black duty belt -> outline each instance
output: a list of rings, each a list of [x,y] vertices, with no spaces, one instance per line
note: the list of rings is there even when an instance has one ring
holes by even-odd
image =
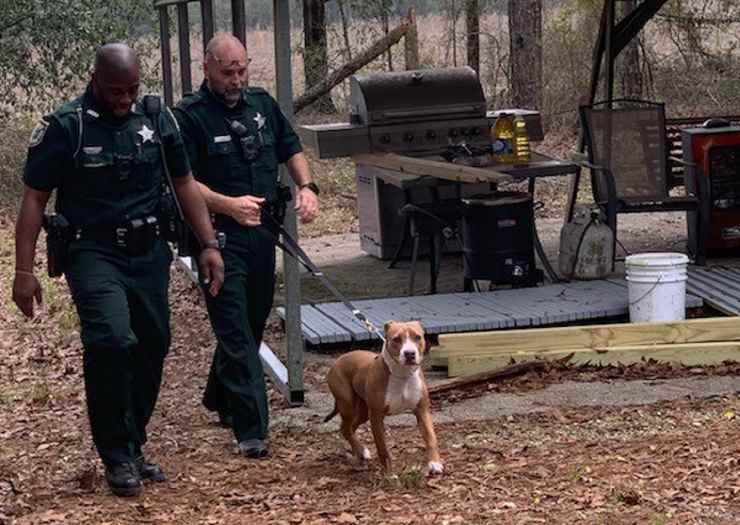
[[[160,222],[156,216],[148,216],[131,220],[123,224],[111,225],[96,225],[72,229],[72,240],[90,240],[122,248],[133,255],[146,253],[151,249],[155,240],[163,236],[163,232],[160,226]]]

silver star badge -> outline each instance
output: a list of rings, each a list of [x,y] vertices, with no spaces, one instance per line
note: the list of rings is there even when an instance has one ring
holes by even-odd
[[[253,120],[255,120],[257,124],[257,129],[260,130],[264,127],[266,120],[267,119],[258,112],[257,113]]]
[[[141,129],[137,132],[142,138],[142,143],[146,143],[147,141],[151,141],[153,142],[154,131],[151,129],[145,124],[144,124]]]

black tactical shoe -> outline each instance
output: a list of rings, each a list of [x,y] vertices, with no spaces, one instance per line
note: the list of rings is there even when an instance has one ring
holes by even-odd
[[[141,494],[143,487],[141,478],[135,464],[130,462],[113,465],[106,468],[105,476],[108,484],[114,495],[121,497],[128,497],[137,496]]]
[[[250,458],[258,459],[265,458],[268,454],[268,449],[264,441],[259,439],[250,439],[239,442],[239,453],[243,456]]]
[[[145,480],[157,482],[166,482],[166,476],[161,468],[158,464],[147,462],[143,456],[141,456],[135,460],[135,465],[142,480]]]

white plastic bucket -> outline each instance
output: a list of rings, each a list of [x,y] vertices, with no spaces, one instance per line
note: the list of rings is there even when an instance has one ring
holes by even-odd
[[[688,258],[685,254],[675,253],[642,253],[628,256],[625,260],[626,279],[628,283],[629,313],[631,322],[647,322],[685,320],[685,302]]]

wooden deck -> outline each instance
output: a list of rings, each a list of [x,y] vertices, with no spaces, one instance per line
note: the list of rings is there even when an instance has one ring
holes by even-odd
[[[717,266],[709,267],[690,267],[687,285],[687,292],[703,299],[706,304],[728,315],[740,315],[740,268]]]
[[[628,313],[627,283],[622,279],[551,284],[538,287],[502,290],[492,292],[443,294],[353,301],[354,305],[379,327],[388,320],[420,320],[428,334],[465,332],[561,324],[571,322],[620,316]],[[311,346],[367,341],[374,338],[341,302],[302,305],[302,330],[305,341]],[[687,294],[687,307],[702,306],[702,298]],[[279,315],[284,318],[285,313],[282,307],[277,309]],[[740,272],[737,283],[740,293]]]

